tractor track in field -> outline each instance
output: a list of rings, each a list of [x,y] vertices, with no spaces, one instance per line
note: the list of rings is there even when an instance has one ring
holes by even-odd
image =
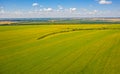
[[[75,28],[71,29],[73,28],[68,28],[64,30],[56,32],[49,33],[42,36],[36,39],[39,40],[46,38],[46,37],[58,34],[65,33],[78,31],[87,30],[120,30],[120,28],[109,28],[104,27],[100,28]]]

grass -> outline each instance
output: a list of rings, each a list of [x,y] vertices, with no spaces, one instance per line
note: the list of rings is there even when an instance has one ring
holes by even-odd
[[[95,24],[97,25],[37,25],[31,26],[33,25],[19,26],[0,26],[0,74],[120,74],[120,58],[119,60],[120,54],[120,26],[119,24],[103,25],[99,25]]]

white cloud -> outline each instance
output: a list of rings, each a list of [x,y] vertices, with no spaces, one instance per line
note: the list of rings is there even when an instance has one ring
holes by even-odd
[[[77,10],[77,8],[70,8],[70,12],[73,12]]]
[[[33,3],[32,5],[33,7],[38,6],[39,6],[39,3]]]
[[[97,10],[92,11],[95,13],[96,13],[99,11]]]
[[[60,5],[56,6],[59,8],[55,11],[59,12],[63,12],[64,10],[64,8]]]
[[[91,9],[81,8],[79,9],[74,7],[68,8],[63,8],[63,7],[59,5],[57,8],[58,9],[54,9],[50,7],[46,8],[42,7],[37,7],[36,6],[38,4],[34,4],[33,6],[35,6],[35,7],[32,8],[35,8],[28,11],[20,10],[10,11],[12,12],[4,10],[5,9],[4,7],[0,7],[0,18],[39,18],[54,17],[63,17],[61,18],[66,17],[93,17],[95,16],[100,17],[98,16],[102,17],[103,15],[103,17],[107,16],[109,17],[114,16],[118,16],[116,17],[120,16],[120,13],[118,13],[120,10],[118,11],[107,11],[110,9],[102,11],[97,9]],[[59,11],[56,10],[61,10]],[[35,11],[36,10],[38,11]]]
[[[80,9],[84,12],[87,12],[89,10],[85,8]]]
[[[43,10],[49,12],[54,10],[51,8],[44,8]]]
[[[58,5],[58,9],[61,10],[64,8],[60,5]]]
[[[43,9],[39,9],[40,12],[44,10]]]
[[[92,10],[94,11],[89,11],[88,14],[90,15],[94,15],[98,13],[98,10]]]
[[[13,13],[17,15],[20,15],[24,13],[21,11],[14,11]]]
[[[65,12],[65,10],[61,12],[59,12],[55,11],[55,10],[51,12],[45,11],[42,9],[42,10],[38,12],[30,11],[25,12],[27,11],[18,11],[10,12],[6,11],[5,13],[1,14],[0,13],[0,18],[47,18],[52,17],[50,18],[55,17],[63,17],[61,18],[66,17],[96,17],[94,16],[99,17],[99,16],[102,17],[109,17],[118,16],[116,17],[120,16],[120,13],[119,15],[118,11],[112,11],[104,10],[106,11],[94,10],[88,10],[88,8],[86,12],[85,10],[85,12],[81,10],[81,11],[76,10],[78,11],[77,12],[73,12],[71,13],[68,8]],[[49,10],[48,7],[47,9]]]
[[[1,6],[0,9],[0,13],[5,13],[4,9],[5,8]]]
[[[4,10],[0,10],[0,13],[4,13],[5,11]]]
[[[104,0],[99,0],[99,4],[112,4],[112,1]]]

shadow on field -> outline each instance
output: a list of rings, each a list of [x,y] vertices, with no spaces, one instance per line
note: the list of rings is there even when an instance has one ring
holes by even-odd
[[[51,36],[57,34],[64,33],[77,31],[88,30],[120,30],[120,28],[107,28],[104,27],[100,28],[67,28],[64,30],[56,32],[49,33],[42,36],[36,39],[39,40],[45,38],[49,36]]]

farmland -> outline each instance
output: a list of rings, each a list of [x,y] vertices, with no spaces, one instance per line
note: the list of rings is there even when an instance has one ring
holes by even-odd
[[[68,25],[64,24],[66,25],[30,25],[4,26],[0,26],[0,74],[120,74],[120,28],[120,24],[103,24],[97,24],[91,25],[93,24],[75,25]]]

